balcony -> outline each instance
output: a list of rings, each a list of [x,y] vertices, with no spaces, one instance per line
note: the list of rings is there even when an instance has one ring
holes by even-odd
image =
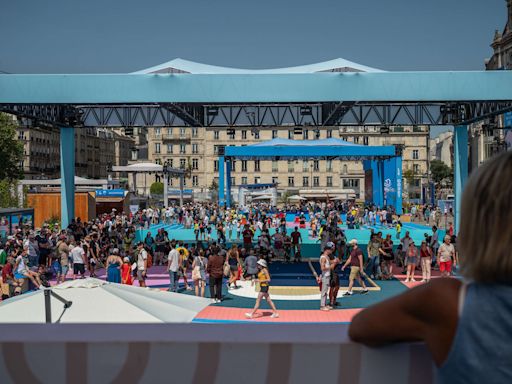
[[[161,137],[162,141],[166,144],[168,143],[172,144],[177,143],[183,143],[190,144],[192,137],[192,133],[189,129],[184,133],[175,132],[171,134],[162,134]]]

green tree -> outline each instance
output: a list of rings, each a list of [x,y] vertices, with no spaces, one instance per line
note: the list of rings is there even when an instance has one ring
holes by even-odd
[[[17,125],[10,115],[9,115],[0,112],[0,180],[4,180],[6,179],[10,181],[21,179],[23,176],[23,170],[21,166],[21,162],[23,159],[23,143],[17,140],[16,135],[16,129]]]
[[[218,200],[218,184],[214,178],[209,188],[211,195],[212,201],[217,202]]]
[[[430,169],[432,176],[433,181],[437,184],[446,179],[451,183],[453,183],[453,173],[452,169],[445,164],[445,163],[440,160],[432,160],[430,163]]]
[[[18,207],[19,203],[18,195],[17,193],[16,182],[6,179],[0,181],[0,207]]]
[[[154,182],[150,187],[150,191],[151,195],[162,195],[164,191],[164,187],[163,183],[159,182]]]

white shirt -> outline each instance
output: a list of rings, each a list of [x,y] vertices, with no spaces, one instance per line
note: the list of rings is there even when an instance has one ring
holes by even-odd
[[[137,264],[137,269],[141,271],[144,271],[145,269],[145,260],[147,260],[147,251],[144,249],[143,249],[138,253]]]
[[[83,256],[86,254],[81,246],[76,246],[70,251],[73,263],[74,264],[84,264]]]
[[[169,271],[176,272],[178,271],[179,267],[179,262],[180,256],[179,252],[175,249],[172,249],[169,253],[168,257],[169,265]]]

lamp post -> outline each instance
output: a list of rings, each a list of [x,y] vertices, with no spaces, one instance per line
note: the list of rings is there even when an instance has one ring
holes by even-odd
[[[170,161],[166,160],[163,165],[163,180],[164,188],[163,192],[164,206],[166,208],[168,208],[168,178],[169,166],[169,162]]]

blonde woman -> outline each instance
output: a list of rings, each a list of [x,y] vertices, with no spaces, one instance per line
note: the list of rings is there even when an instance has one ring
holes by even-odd
[[[424,341],[439,369],[437,382],[454,384],[463,383],[512,383],[512,365],[510,357],[512,338],[512,253],[512,152],[508,151],[490,160],[476,170],[468,182],[464,192],[461,207],[460,231],[458,239],[462,275],[465,280],[442,278],[412,289],[401,295],[364,310],[354,317],[349,330],[350,337],[355,341],[374,347],[396,342]]]
[[[207,260],[204,254],[204,249],[199,249],[199,255],[194,257],[194,260],[192,266],[192,278],[194,283],[195,289],[195,296],[205,297],[206,276]]]
[[[227,253],[226,265],[228,263],[230,270],[230,277],[227,284],[228,289],[230,289],[232,284],[234,284],[234,288],[239,288],[236,284],[238,277],[238,268],[240,264],[239,253],[237,245],[233,244],[231,249]]]

